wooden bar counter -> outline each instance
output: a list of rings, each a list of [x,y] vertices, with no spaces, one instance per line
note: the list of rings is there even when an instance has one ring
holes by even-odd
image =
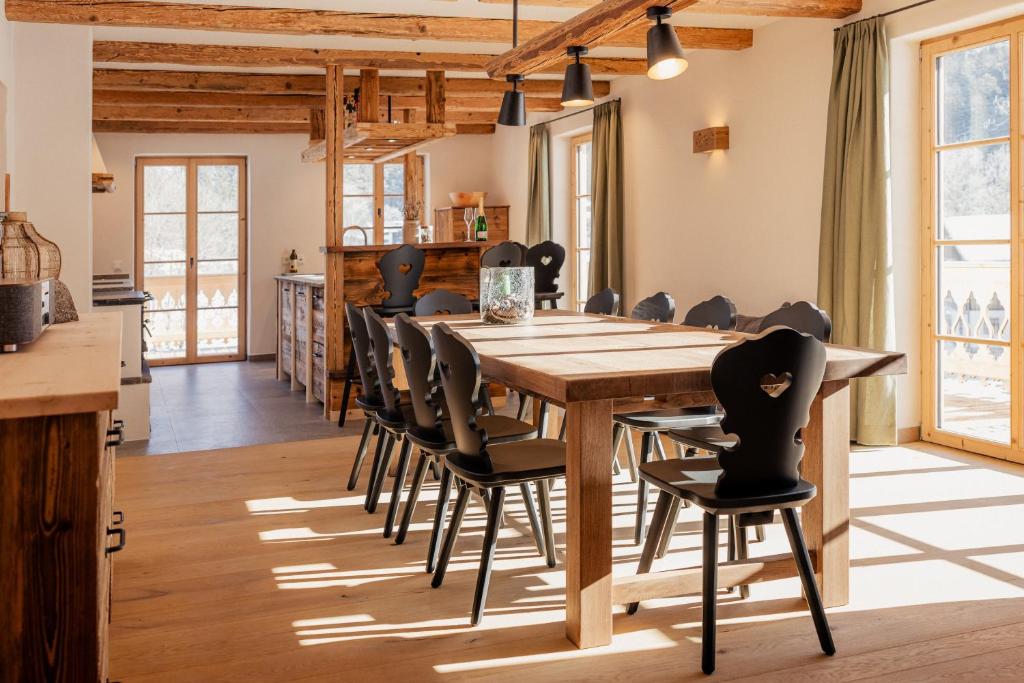
[[[370,245],[360,246],[327,247],[323,250],[327,256],[326,300],[326,359],[329,391],[324,413],[333,419],[340,408],[348,351],[347,325],[344,319],[344,302],[360,306],[379,304],[386,297],[383,280],[377,267],[378,260],[386,253],[403,245]],[[426,252],[425,266],[415,295],[420,296],[436,289],[447,289],[475,300],[479,295],[480,255],[501,241],[468,242],[467,241],[413,245]]]

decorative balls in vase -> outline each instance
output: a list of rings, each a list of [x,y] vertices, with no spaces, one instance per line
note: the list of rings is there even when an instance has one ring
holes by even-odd
[[[480,270],[480,311],[481,321],[487,324],[515,324],[533,319],[535,294],[534,277],[534,267],[485,267]]]

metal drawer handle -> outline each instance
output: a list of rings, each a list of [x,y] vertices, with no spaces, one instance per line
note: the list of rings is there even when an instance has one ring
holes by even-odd
[[[116,546],[105,548],[105,554],[109,555],[123,550],[126,544],[126,530],[122,527],[115,528],[107,528],[107,536],[118,536],[118,542]]]
[[[112,522],[114,526],[118,526],[123,524],[125,520],[125,516],[123,511],[117,510],[112,512]]]
[[[107,429],[107,437],[106,444],[107,448],[121,446],[124,442],[124,424],[123,420],[114,420],[114,429]]]

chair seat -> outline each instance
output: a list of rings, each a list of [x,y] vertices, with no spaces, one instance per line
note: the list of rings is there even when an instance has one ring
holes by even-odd
[[[401,313],[406,313],[412,316],[415,312],[415,305],[408,306],[373,306],[372,309],[382,317],[394,317]]]
[[[564,295],[564,292],[535,292],[535,300],[542,301],[549,301],[561,299]]]
[[[722,417],[715,406],[697,406],[699,407],[677,408],[616,414],[612,417],[615,422],[635,429],[647,431],[660,431],[717,425]]]
[[[734,437],[725,433],[719,423],[683,429],[676,429],[668,432],[667,436],[673,441],[695,448],[717,454],[736,445],[738,440]]]
[[[674,459],[644,463],[639,468],[639,475],[641,479],[675,496],[689,501],[710,512],[736,514],[742,512],[757,512],[801,505],[812,499],[817,491],[813,484],[801,479],[796,485],[785,490],[745,497],[720,497],[715,490],[718,478],[722,471],[716,457],[696,457],[683,459]]]
[[[481,415],[476,418],[477,425],[487,431],[490,443],[502,443],[535,438],[537,434],[537,428],[531,424],[511,417],[499,415]],[[442,430],[426,430],[418,426],[411,426],[406,434],[414,444],[429,451],[438,452],[454,451],[456,447],[450,420],[446,419],[442,421]]]
[[[469,483],[484,487],[500,486],[565,476],[565,444],[555,439],[531,439],[511,443],[488,445],[487,456],[467,456],[460,453],[454,453],[446,456],[446,465],[455,476]]]
[[[392,431],[406,431],[410,426],[415,424],[415,418],[414,409],[410,402],[400,404],[398,413],[393,413],[385,408],[378,409],[376,413],[377,419],[381,426]]]

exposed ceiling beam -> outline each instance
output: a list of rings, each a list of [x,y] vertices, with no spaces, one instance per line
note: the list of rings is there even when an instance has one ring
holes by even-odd
[[[8,20],[51,23],[303,35],[338,35],[410,40],[463,41],[510,44],[512,33],[511,20],[470,17],[446,17],[381,13],[366,13],[320,10],[161,2],[92,0],[6,0],[6,12]],[[743,49],[751,46],[753,31],[746,29],[677,27],[676,31],[685,47],[697,49]],[[614,47],[644,48],[646,27],[638,27],[611,36],[603,44]],[[527,40],[557,26],[558,22],[523,20],[519,22],[520,39]]]
[[[100,63],[139,63],[239,67],[325,67],[329,64],[337,64],[349,68],[365,68],[411,70],[438,70],[472,72],[483,71],[494,55],[452,53],[431,53],[246,46],[116,41],[95,41],[93,48],[94,61]],[[616,75],[638,75],[646,73],[646,61],[642,59],[616,58],[587,58],[593,74]],[[567,59],[563,53],[530,71],[544,73],[562,73]],[[633,2],[655,2],[659,0],[609,0]],[[694,0],[676,0],[682,2]]]
[[[155,106],[93,104],[93,121],[138,120],[159,121],[256,122],[285,122],[309,124],[310,107],[278,108],[259,107],[253,108],[231,107]]]
[[[858,13],[862,10],[863,0],[701,0],[686,9],[686,13],[700,13],[730,15],[825,18],[839,19]],[[601,0],[520,0],[520,4],[525,5],[579,8],[587,8],[596,5]],[[498,4],[511,4],[513,0],[478,0],[483,3]]]
[[[220,134],[295,134],[308,135],[309,130],[308,124],[296,123],[238,122],[165,121],[93,121],[93,133],[112,133],[193,134],[197,133]],[[487,124],[456,124],[456,134],[485,134],[494,132],[494,127]]]
[[[527,74],[545,72],[564,63],[567,46],[593,46],[601,43],[611,34],[636,26],[648,25],[645,10],[651,6],[666,6],[678,11],[693,4],[698,0],[605,0],[598,5],[586,10],[551,29],[490,60],[486,66],[486,71],[491,78],[503,77],[509,74]],[[641,74],[646,73],[646,60],[640,60]],[[593,60],[588,58],[587,62],[593,71]]]
[[[326,83],[324,74],[301,75],[117,69],[96,69],[93,73],[93,90],[170,91],[272,95],[293,95],[297,94],[326,96]],[[469,96],[502,95],[508,88],[507,83],[481,78],[447,78],[446,91],[449,96]],[[425,78],[407,77],[380,77],[380,90],[382,95],[407,96],[425,96]],[[528,96],[560,98],[562,91],[562,81],[529,79],[520,86]],[[610,93],[610,83],[606,81],[593,81],[595,97],[604,97]],[[356,79],[346,79],[346,89],[350,92],[354,89]]]

